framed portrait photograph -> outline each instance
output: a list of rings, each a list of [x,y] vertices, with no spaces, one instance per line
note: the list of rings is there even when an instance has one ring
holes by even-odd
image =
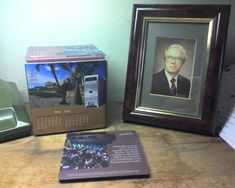
[[[123,120],[138,123],[179,130],[211,135],[215,135],[215,128],[213,125],[213,119],[216,106],[216,100],[225,48],[226,38],[230,9],[230,5],[151,5],[137,4],[133,6],[133,11],[129,55],[127,73],[123,113]]]

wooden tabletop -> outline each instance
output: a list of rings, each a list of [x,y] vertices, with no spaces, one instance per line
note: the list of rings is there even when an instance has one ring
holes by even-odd
[[[122,179],[80,182],[74,183],[59,183],[58,176],[63,147],[66,134],[60,134],[34,137],[36,136],[31,136],[7,142],[0,144],[0,188],[4,188],[21,187],[25,188],[50,187],[72,187],[95,188],[102,188],[106,187],[113,188],[133,188],[151,187],[176,188],[187,188],[191,187],[206,188],[210,187],[217,188],[235,188],[235,151],[219,137],[211,137],[200,135],[146,126],[129,123],[123,123],[121,119],[122,109],[122,103],[113,103],[108,105],[108,128],[93,131],[135,130],[139,134],[149,165],[151,172],[151,176],[147,178]]]

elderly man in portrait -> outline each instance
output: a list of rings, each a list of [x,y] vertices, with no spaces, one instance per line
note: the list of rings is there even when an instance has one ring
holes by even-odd
[[[183,46],[182,46],[178,44],[172,44],[165,49],[165,53],[163,58],[164,62],[164,69],[157,73],[153,75],[152,85],[151,92],[153,94],[157,94],[171,96],[175,96],[180,97],[189,98],[190,84],[190,80],[179,74],[179,73],[186,60],[186,51]]]

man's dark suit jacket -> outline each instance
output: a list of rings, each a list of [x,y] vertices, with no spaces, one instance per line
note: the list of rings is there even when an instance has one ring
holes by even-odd
[[[163,70],[153,75],[152,85],[151,92],[152,93],[154,94],[169,95],[171,96],[171,94],[167,78],[165,74],[165,70],[163,68]],[[182,97],[187,98],[189,97],[190,85],[190,81],[186,78],[180,75],[178,75],[177,80],[177,89],[176,94],[178,97]]]

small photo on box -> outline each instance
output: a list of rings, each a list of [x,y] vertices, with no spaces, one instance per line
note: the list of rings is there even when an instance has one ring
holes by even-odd
[[[39,108],[52,107],[64,105],[85,105],[85,107],[98,107],[105,103],[105,92],[106,70],[106,61],[97,61],[95,62],[79,62],[57,63],[50,63],[28,64],[26,66],[28,80],[29,98],[31,107],[35,108]]]

